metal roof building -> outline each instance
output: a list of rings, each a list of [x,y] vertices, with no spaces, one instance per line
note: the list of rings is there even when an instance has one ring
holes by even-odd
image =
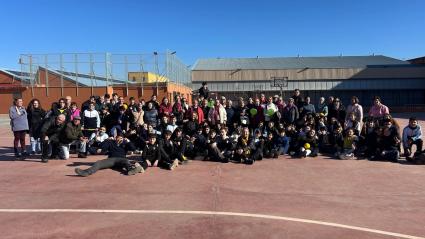
[[[321,57],[290,57],[268,58],[251,58],[201,59],[196,62],[192,69],[192,81],[194,89],[198,89],[202,82],[207,82],[211,91],[226,95],[233,99],[239,96],[254,97],[262,92],[269,94],[277,94],[280,89],[272,87],[272,77],[288,77],[288,85],[284,90],[284,97],[289,97],[294,89],[301,89],[305,95],[309,95],[315,100],[321,96],[327,96],[332,95],[340,97],[347,103],[352,95],[358,96],[364,104],[368,105],[375,94],[382,97],[387,105],[400,106],[425,103],[425,66],[413,65],[408,62],[381,55],[374,56],[343,56]]]

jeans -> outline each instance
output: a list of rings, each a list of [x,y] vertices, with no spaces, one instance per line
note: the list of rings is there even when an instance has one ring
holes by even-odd
[[[418,139],[412,142],[412,144],[406,146],[408,147],[404,147],[404,153],[406,157],[409,157],[411,154],[411,149],[413,145],[416,145],[416,152],[422,152],[423,143],[422,139]]]
[[[85,153],[86,151],[86,142],[84,141],[76,140],[71,143],[72,144],[60,145],[59,152],[59,157],[62,159],[69,159],[69,151],[70,145],[77,145],[78,152],[81,153]]]
[[[37,139],[33,137],[30,137],[31,149],[32,152],[40,152],[41,150],[41,142],[40,138],[37,138]]]

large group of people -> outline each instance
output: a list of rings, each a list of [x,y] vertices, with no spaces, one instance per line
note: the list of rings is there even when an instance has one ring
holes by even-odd
[[[282,155],[288,155],[294,158],[315,157],[320,154],[328,155],[337,159],[365,159],[398,162],[403,148],[404,155],[409,162],[420,163],[423,143],[420,126],[417,119],[412,117],[403,129],[391,115],[388,107],[384,105],[379,97],[375,97],[368,113],[364,112],[358,98],[353,96],[349,105],[345,106],[338,97],[320,98],[316,105],[312,103],[309,96],[302,97],[299,90],[295,90],[293,96],[287,99],[283,99],[277,95],[266,97],[263,93],[259,98],[239,99],[234,105],[231,99],[216,94],[212,98],[205,83],[191,105],[184,97],[178,95],[173,99],[163,98],[160,103],[154,94],[149,101],[130,97],[126,103],[124,97],[116,94],[100,96],[92,96],[79,107],[69,96],[52,103],[46,111],[38,99],[33,99],[25,108],[21,98],[16,99],[9,112],[14,139],[14,152],[17,159],[22,159],[31,154],[39,154],[43,163],[53,159],[68,159],[74,149],[80,158],[85,158],[89,155],[107,155],[106,159],[100,160],[87,169],[76,168],[75,172],[81,176],[88,176],[101,169],[116,168],[123,170],[129,175],[143,172],[149,167],[158,167],[173,170],[180,165],[187,163],[188,159],[252,164],[263,159],[275,159]],[[25,139],[28,132],[30,139],[30,152],[26,148]],[[412,145],[416,145],[416,153],[412,152]]]

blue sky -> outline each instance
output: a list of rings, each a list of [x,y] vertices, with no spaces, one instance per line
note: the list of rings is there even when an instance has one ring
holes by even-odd
[[[0,68],[20,68],[17,63],[20,53],[83,52],[133,53],[172,50],[188,65],[193,64],[197,58],[234,57],[306,56],[357,55],[381,54],[403,59],[407,59],[425,55],[425,1],[417,0],[374,0],[334,0],[312,1],[299,0],[295,1],[229,1],[216,0],[212,1],[193,0],[187,1],[109,1],[105,0],[83,1],[54,1],[40,0],[26,1],[2,1],[2,14],[0,14],[0,24],[2,31],[0,43]]]

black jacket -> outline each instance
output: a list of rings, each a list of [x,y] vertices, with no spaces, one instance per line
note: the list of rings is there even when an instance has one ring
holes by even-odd
[[[36,139],[41,137],[40,131],[43,124],[46,113],[43,109],[37,108],[31,110],[27,110],[28,114],[27,116],[28,118],[29,128],[29,132],[30,136],[36,138]]]
[[[40,131],[41,137],[42,138],[44,138],[44,136],[48,136],[50,141],[54,143],[59,143],[60,141],[60,137],[63,135],[66,124],[64,123],[60,125],[57,125],[56,123],[56,119],[55,117],[47,120],[44,123]]]

